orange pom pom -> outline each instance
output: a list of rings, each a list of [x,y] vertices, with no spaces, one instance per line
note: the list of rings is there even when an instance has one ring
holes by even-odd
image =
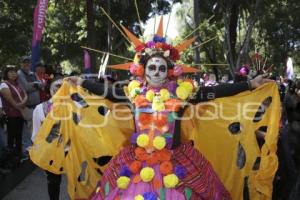
[[[154,179],[152,183],[153,183],[154,190],[155,189],[160,189],[162,186],[161,181],[158,179]]]
[[[144,95],[138,95],[135,99],[134,101],[137,108],[138,107],[144,107],[148,106],[149,102],[148,101]]]
[[[143,161],[147,160],[149,156],[148,155],[144,148],[138,147],[135,149],[135,153],[137,160],[142,161]]]
[[[148,160],[147,158],[146,163],[150,166],[152,166],[158,163],[158,159],[157,154],[153,153],[150,155],[149,154]]]
[[[177,99],[169,99],[165,104],[165,105],[166,110],[173,112],[179,111],[181,105],[181,101]]]
[[[154,124],[158,127],[160,127],[164,126],[168,123],[168,119],[166,115],[160,114],[156,114],[158,115],[154,115],[153,120]]]
[[[171,159],[171,152],[170,154],[169,150],[165,149],[161,149],[163,150],[157,151],[157,154],[159,161],[163,162],[164,161],[170,161]]]
[[[139,161],[133,161],[130,165],[129,167],[132,173],[135,174],[139,173],[142,166],[142,163]]]
[[[172,173],[173,171],[173,166],[171,162],[167,161],[163,162],[162,162],[160,166],[160,171],[163,175],[167,175]]]

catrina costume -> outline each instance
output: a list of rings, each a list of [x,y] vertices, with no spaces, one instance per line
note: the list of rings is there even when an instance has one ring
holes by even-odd
[[[129,70],[136,77],[125,87],[111,86],[86,80],[82,83],[82,88],[74,88],[65,83],[54,97],[54,108],[43,124],[30,153],[33,162],[53,173],[66,173],[68,178],[68,191],[71,199],[116,200],[182,200],[203,199],[207,200],[236,199],[272,199],[272,181],[277,168],[276,148],[280,113],[280,104],[277,87],[273,84],[268,84],[250,92],[248,82],[210,87],[197,87],[192,80],[180,78],[184,72],[193,72],[193,68],[174,64],[179,58],[179,53],[192,43],[192,39],[175,46],[166,43],[162,33],[162,21],[156,35],[150,42],[143,43],[126,29],[124,31],[136,47],[135,62],[115,66],[112,68]],[[144,80],[145,66],[151,57],[160,57],[168,62],[168,74],[167,81],[158,87],[151,86]],[[263,144],[257,144],[256,133],[262,126],[266,132]]]

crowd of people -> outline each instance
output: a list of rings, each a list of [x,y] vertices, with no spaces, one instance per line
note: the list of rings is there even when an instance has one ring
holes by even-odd
[[[33,112],[37,105],[50,99],[50,84],[54,76],[62,74],[60,68],[56,71],[50,66],[45,65],[41,63],[36,63],[34,67],[36,72],[31,72],[31,58],[27,56],[23,56],[20,60],[20,67],[9,65],[5,67],[2,73],[2,79],[0,87],[1,103],[1,111],[0,116],[1,116],[0,139],[0,174],[7,172],[15,168],[24,161],[29,159],[28,155],[28,151],[32,144],[32,140],[31,138],[33,127],[32,128]]]

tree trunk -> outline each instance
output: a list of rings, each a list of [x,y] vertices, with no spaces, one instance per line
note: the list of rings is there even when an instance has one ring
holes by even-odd
[[[256,0],[254,9],[252,13],[250,14],[248,22],[247,31],[244,40],[242,44],[239,52],[237,57],[236,64],[235,68],[237,69],[241,66],[242,62],[241,64],[242,59],[248,57],[249,51],[250,40],[251,38],[253,28],[258,18],[260,9],[261,8],[262,0]]]
[[[200,0],[194,0],[194,16],[195,28],[197,28],[200,24]],[[199,47],[197,48],[195,48],[195,55],[194,60],[196,64],[200,64],[200,51]],[[198,30],[195,32],[196,42],[200,43],[199,32]]]
[[[87,19],[87,39],[88,47],[93,48],[95,49],[96,45],[95,29],[95,25],[94,6],[94,0],[86,0]],[[91,69],[92,73],[96,73],[97,72],[96,65],[96,54],[93,52],[88,52],[90,53],[91,61]]]

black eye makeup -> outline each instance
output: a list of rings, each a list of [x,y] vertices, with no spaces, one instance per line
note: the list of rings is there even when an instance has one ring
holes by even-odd
[[[152,65],[148,66],[148,69],[151,71],[155,71],[156,70],[156,66],[155,65]]]
[[[164,65],[160,65],[159,67],[159,71],[162,72],[166,72],[166,66]]]

